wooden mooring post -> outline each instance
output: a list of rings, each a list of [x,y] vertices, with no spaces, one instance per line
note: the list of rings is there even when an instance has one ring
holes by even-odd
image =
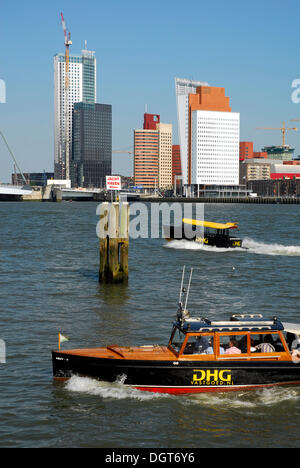
[[[105,202],[100,205],[100,229],[98,233],[100,240],[100,255],[99,282],[112,283],[123,283],[128,281],[128,267],[129,229],[129,203],[120,203],[116,202],[112,203]]]

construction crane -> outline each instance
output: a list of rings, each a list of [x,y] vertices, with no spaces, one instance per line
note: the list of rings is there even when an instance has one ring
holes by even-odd
[[[283,127],[279,128],[265,127],[259,127],[256,129],[271,130],[280,130],[282,133],[282,146],[286,146],[285,139],[286,132],[289,130],[293,130],[296,131],[299,129],[295,127],[289,128],[288,129],[285,125],[285,122],[283,122]]]
[[[65,145],[65,177],[68,181],[70,178],[70,146],[69,137],[70,139],[69,130],[69,88],[70,84],[69,77],[69,46],[72,44],[70,32],[67,31],[64,19],[63,13],[61,13],[61,18],[64,35],[65,53],[65,113],[65,135],[64,139]]]

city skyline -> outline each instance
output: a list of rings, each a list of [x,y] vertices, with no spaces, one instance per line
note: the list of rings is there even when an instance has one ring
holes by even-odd
[[[283,6],[280,1],[253,2],[245,7],[236,1],[223,2],[218,1],[211,5],[193,1],[189,6],[189,12],[193,10],[195,14],[182,16],[179,1],[153,1],[151,11],[146,4],[132,0],[125,4],[116,0],[107,5],[100,5],[95,1],[86,2],[83,16],[80,2],[65,1],[42,5],[35,1],[24,4],[18,1],[13,5],[6,5],[0,23],[0,37],[4,46],[0,52],[0,78],[6,84],[6,102],[0,104],[0,127],[7,139],[23,172],[53,171],[54,132],[53,125],[53,55],[64,52],[64,41],[59,12],[63,11],[73,44],[70,48],[70,54],[80,54],[86,39],[88,49],[95,50],[97,57],[97,101],[113,105],[113,149],[133,147],[133,129],[142,127],[142,117],[147,105],[147,112],[161,114],[161,121],[173,123],[173,143],[178,145],[176,100],[174,82],[175,76],[208,82],[211,86],[224,87],[231,100],[233,112],[240,112],[241,121],[240,141],[253,141],[255,151],[260,151],[263,146],[280,145],[281,132],[257,130],[257,127],[280,127],[283,121],[300,118],[300,105],[292,102],[292,81],[300,77],[297,29],[297,19],[300,8],[296,1],[288,0]],[[114,155],[113,173],[133,174],[133,158],[125,153]],[[2,141],[0,145],[1,163],[0,182],[9,181],[14,167]],[[300,133],[287,132],[287,143],[295,148],[295,157],[300,153]]]

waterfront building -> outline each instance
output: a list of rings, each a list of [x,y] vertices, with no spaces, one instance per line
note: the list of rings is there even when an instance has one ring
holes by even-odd
[[[73,136],[71,168],[71,180],[73,186],[86,187],[105,187],[106,181],[106,175],[111,175],[112,165],[112,106],[107,104],[81,102],[74,104],[73,115]]]
[[[157,130],[141,129],[134,129],[134,185],[142,187],[146,189],[158,188],[159,164],[158,160],[159,154],[159,135]]]
[[[144,114],[144,128],[134,130],[134,186],[141,186],[146,189],[164,188],[168,188],[172,187],[172,124],[168,124],[160,122],[160,116],[156,114]]]
[[[188,184],[195,186],[205,185],[228,186],[239,186],[239,142],[240,114],[236,112],[232,112],[230,106],[229,97],[225,96],[225,89],[217,87],[199,86],[195,94],[189,94],[189,135],[188,158]]]
[[[158,180],[159,188],[172,188],[172,124],[163,123],[159,123],[156,125],[159,137],[159,153],[158,157],[159,171],[159,178]]]
[[[65,91],[66,69],[65,54],[59,53],[54,56],[54,168],[55,178],[60,179],[66,178],[69,161],[66,161],[66,147],[68,142],[69,148],[69,158],[71,158],[72,152],[72,130],[73,126],[72,117],[74,103],[78,102],[91,103],[96,103],[96,60],[94,52],[84,49],[80,55],[70,55],[69,60],[69,81],[68,100]]]
[[[208,86],[208,83],[203,81],[196,81],[188,79],[182,78],[175,78],[175,83],[176,101],[177,107],[178,129],[178,136],[180,148],[181,166],[182,175],[183,179],[183,184],[186,185],[188,184],[188,153],[189,131],[189,95],[194,94],[199,86]]]
[[[27,184],[33,186],[46,186],[47,184],[47,180],[54,179],[54,173],[52,172],[44,172],[46,171],[39,173],[22,173],[25,178]],[[21,173],[13,173],[11,176],[11,183],[14,185],[24,185],[24,181]]]
[[[240,178],[240,182],[244,184],[249,181],[254,180],[266,180],[270,179],[271,175],[271,161],[269,161],[258,159],[251,158],[249,159],[245,159],[241,164]]]

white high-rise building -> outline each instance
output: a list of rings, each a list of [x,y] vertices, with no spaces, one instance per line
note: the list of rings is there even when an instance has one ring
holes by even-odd
[[[182,172],[183,181],[183,185],[188,185],[188,140],[189,118],[189,94],[195,94],[198,86],[208,86],[208,83],[199,81],[189,80],[190,79],[175,78],[175,86],[177,105],[178,129],[178,136],[180,147],[181,168]]]
[[[240,114],[235,112],[224,112],[201,110],[193,110],[192,115],[191,156],[191,185],[207,185],[230,186],[239,185],[239,142],[240,120]]]
[[[66,96],[65,89],[66,69],[65,54],[59,53],[54,56],[54,171],[56,179],[65,179],[66,175],[66,128],[68,128],[69,160],[69,166],[72,171],[71,159],[72,155],[72,116],[74,103],[79,102],[92,103],[96,103],[96,63],[95,52],[86,50],[82,50],[82,55],[70,55],[69,60],[69,84],[67,117],[66,114]]]

